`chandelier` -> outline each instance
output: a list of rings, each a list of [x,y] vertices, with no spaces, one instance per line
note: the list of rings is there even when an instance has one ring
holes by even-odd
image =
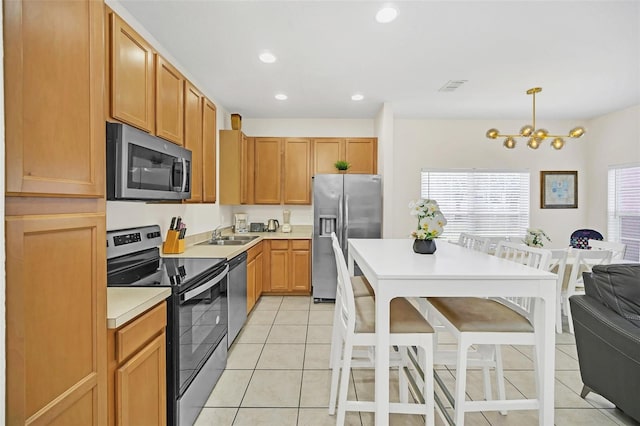
[[[539,86],[525,91],[529,95],[533,95],[533,111],[532,124],[523,126],[520,130],[520,133],[516,135],[500,134],[498,130],[494,128],[488,130],[486,136],[491,139],[496,139],[499,137],[506,137],[503,143],[504,147],[508,149],[513,149],[516,145],[516,138],[523,137],[528,137],[527,146],[536,150],[545,139],[552,139],[551,145],[554,149],[558,150],[562,149],[565,144],[564,138],[580,138],[585,132],[584,128],[578,127],[571,130],[568,135],[551,135],[546,129],[540,128],[536,128],[535,101],[535,95],[543,90]]]

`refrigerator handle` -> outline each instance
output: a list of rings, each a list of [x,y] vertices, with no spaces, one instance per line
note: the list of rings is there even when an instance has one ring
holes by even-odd
[[[339,197],[338,204],[338,208],[337,231],[337,237],[339,241],[340,246],[344,249],[343,238],[343,196],[341,195]]]
[[[344,214],[344,234],[343,238],[344,244],[345,245],[344,249],[346,252],[346,246],[348,237],[349,211],[349,194],[345,195]]]

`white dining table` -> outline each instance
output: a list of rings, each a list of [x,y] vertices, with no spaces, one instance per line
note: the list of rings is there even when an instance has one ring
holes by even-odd
[[[539,403],[539,425],[554,425],[554,387],[556,275],[547,271],[535,269],[510,261],[472,250],[444,241],[437,240],[437,251],[432,255],[415,254],[412,249],[413,239],[348,239],[348,266],[352,275],[356,263],[375,291],[376,350],[375,363],[375,377],[376,425],[383,426],[389,424],[389,304],[392,299],[398,297],[446,296],[505,297],[536,297],[534,315],[535,350]]]

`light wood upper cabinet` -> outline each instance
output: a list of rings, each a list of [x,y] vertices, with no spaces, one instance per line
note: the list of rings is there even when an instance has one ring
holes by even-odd
[[[203,103],[204,99],[201,93],[189,82],[185,80],[184,117],[184,147],[192,151],[191,172],[191,197],[187,202],[201,202],[203,198],[203,131],[202,127],[203,121]]]
[[[216,170],[216,156],[217,126],[216,105],[204,97],[203,107],[202,122],[203,163],[202,168],[202,176],[203,188],[202,192],[203,202],[208,203],[215,203],[217,190],[216,187],[217,183]]]
[[[71,1],[37,2],[12,0],[3,3],[5,119],[6,157],[6,195],[40,195],[95,197],[104,197],[105,161],[105,131],[103,94],[104,86],[104,6],[102,2],[88,1]]]
[[[65,424],[104,425],[107,419],[106,340],[106,280],[105,213],[89,213],[24,215],[9,204],[12,216],[6,218],[6,243],[7,247],[6,274],[6,310],[7,336],[6,423],[10,425],[41,424]]]
[[[181,73],[157,53],[155,66],[156,74],[156,126],[155,133],[156,135],[179,145],[183,145],[184,95],[184,84],[185,80]]]
[[[152,47],[117,15],[111,12],[110,17],[110,47],[111,51],[110,112],[112,117],[148,132],[153,132],[155,119],[154,102],[154,53]]]
[[[346,172],[350,174],[377,174],[377,138],[319,138],[313,140],[313,174],[332,173],[337,173],[334,163],[339,160],[346,161],[352,166]]]
[[[220,146],[219,150],[220,158],[220,204],[227,205],[253,204],[253,172],[254,142],[253,138],[247,138],[240,130],[220,130]]]
[[[287,138],[284,141],[283,172],[283,204],[311,204],[311,181],[312,173],[311,169],[312,159],[312,143],[310,139],[301,139]]]
[[[377,174],[377,138],[349,138],[345,140],[345,159],[351,166],[346,172],[350,174]]]
[[[335,138],[313,139],[313,165],[314,163],[313,174],[322,174],[337,173],[334,163],[345,158],[344,149],[344,140]]]
[[[254,202],[257,204],[280,204],[282,199],[281,192],[282,151],[283,142],[281,138],[255,138],[254,177]]]

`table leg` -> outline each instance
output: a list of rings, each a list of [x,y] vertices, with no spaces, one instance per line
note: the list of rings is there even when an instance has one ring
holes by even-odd
[[[541,405],[539,413],[539,423],[541,426],[554,424],[554,411],[555,337],[555,289],[550,286],[544,286],[545,290],[543,295],[536,303],[535,323],[536,345],[535,350],[537,373],[538,393]]]
[[[378,285],[376,293],[376,346],[375,369],[375,400],[376,404],[375,422],[376,426],[387,426],[389,422],[389,347],[390,341],[389,337],[390,327],[390,295],[386,293],[384,286]]]

